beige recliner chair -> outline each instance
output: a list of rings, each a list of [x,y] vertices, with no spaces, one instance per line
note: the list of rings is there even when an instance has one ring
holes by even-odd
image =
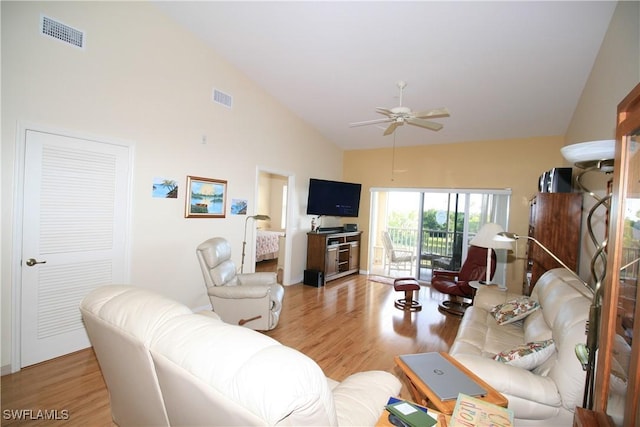
[[[284,292],[283,286],[277,283],[276,273],[261,272],[257,273],[237,274],[235,265],[231,259],[231,247],[225,238],[217,237],[207,240],[198,246],[196,252],[202,270],[213,311],[218,314],[223,321],[227,323],[244,326],[257,330],[270,330],[276,327],[281,309]]]

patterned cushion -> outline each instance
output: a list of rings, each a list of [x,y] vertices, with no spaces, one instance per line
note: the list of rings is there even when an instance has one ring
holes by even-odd
[[[511,323],[524,318],[534,311],[540,308],[539,303],[527,297],[519,297],[519,298],[509,301],[503,304],[499,304],[492,308],[490,312],[494,317],[499,325]]]
[[[507,351],[500,352],[494,356],[494,360],[525,369],[530,370],[534,369],[544,363],[555,351],[555,346],[553,340],[549,339],[549,340],[526,343]]]

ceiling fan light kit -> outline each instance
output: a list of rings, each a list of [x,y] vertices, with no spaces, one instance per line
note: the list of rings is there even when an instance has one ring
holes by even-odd
[[[350,127],[364,126],[373,124],[390,123],[382,135],[386,136],[392,134],[396,128],[405,124],[405,123],[416,126],[435,131],[442,129],[443,125],[439,123],[433,122],[425,119],[441,118],[451,116],[447,108],[442,108],[421,112],[414,112],[408,107],[402,105],[404,88],[408,85],[403,81],[399,81],[397,85],[400,91],[400,105],[396,107],[390,108],[379,107],[374,110],[378,113],[387,116],[387,118],[350,123]]]

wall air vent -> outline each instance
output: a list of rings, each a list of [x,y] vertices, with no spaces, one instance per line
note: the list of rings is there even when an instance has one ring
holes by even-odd
[[[222,105],[229,108],[232,108],[233,101],[233,97],[230,95],[220,91],[214,88],[213,93],[213,101],[218,104]]]
[[[42,16],[41,19],[40,32],[44,35],[74,46],[83,49],[85,44],[85,36],[83,32],[46,16]]]

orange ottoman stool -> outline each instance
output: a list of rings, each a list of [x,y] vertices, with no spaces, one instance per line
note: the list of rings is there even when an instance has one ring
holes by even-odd
[[[404,292],[404,298],[399,299],[394,302],[395,307],[402,310],[413,311],[420,311],[422,308],[421,304],[413,298],[414,291],[417,291],[421,288],[416,279],[408,277],[403,278],[398,278],[394,280],[394,287],[395,291]]]

